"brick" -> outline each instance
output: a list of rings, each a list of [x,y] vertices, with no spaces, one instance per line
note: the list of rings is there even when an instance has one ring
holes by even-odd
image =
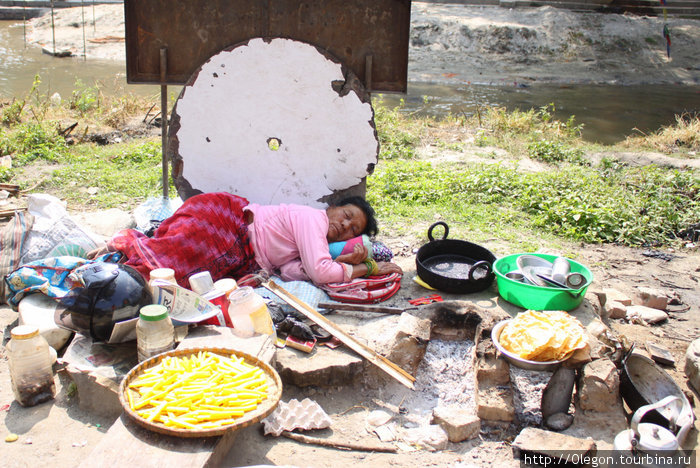
[[[496,421],[511,422],[515,419],[515,414],[513,398],[513,391],[510,385],[497,386],[479,385],[475,397],[478,417],[485,422]]]
[[[481,426],[481,419],[472,411],[455,405],[446,407],[438,407],[433,410],[433,414],[432,423],[440,425],[446,432],[450,442],[460,442],[474,438],[478,436]]]
[[[607,412],[613,407],[617,407],[620,401],[619,390],[619,377],[617,369],[614,363],[608,359],[598,359],[587,364],[583,367],[579,381],[578,390],[579,404],[582,410],[590,410],[600,412]]]

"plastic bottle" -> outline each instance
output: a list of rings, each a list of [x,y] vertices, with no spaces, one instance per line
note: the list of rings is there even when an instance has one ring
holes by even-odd
[[[7,346],[9,354],[9,365],[12,387],[15,398],[20,405],[27,407],[36,405],[54,398],[56,389],[54,381],[50,349],[46,340],[40,335],[38,327],[34,325],[20,325],[11,330],[11,339]]]
[[[141,362],[160,353],[174,349],[174,329],[166,307],[162,305],[152,304],[141,308],[139,317],[136,327],[138,360]]]
[[[213,280],[209,271],[205,271],[193,275],[189,277],[190,286],[193,291],[220,308],[221,313],[202,323],[231,327],[233,326],[228,313],[229,303],[225,292],[215,289]]]
[[[234,333],[242,337],[249,337],[259,334],[264,334],[269,335],[276,341],[276,332],[267,306],[263,298],[254,292],[251,286],[245,286],[234,290],[229,296],[229,313],[234,329]]]

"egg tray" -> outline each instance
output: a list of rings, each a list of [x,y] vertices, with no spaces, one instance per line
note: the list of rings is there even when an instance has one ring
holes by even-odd
[[[251,355],[234,349],[198,347],[169,351],[145,360],[130,370],[120,384],[119,399],[122,406],[127,415],[137,424],[152,431],[162,434],[186,438],[191,438],[220,436],[227,432],[247,427],[260,421],[274,411],[280,401],[282,392],[282,382],[277,372],[266,363]],[[133,390],[129,389],[130,384],[148,369],[157,365],[166,357],[187,357],[198,354],[200,351],[213,353],[232,358],[242,358],[247,364],[255,366],[263,370],[268,384],[267,393],[267,398],[261,402],[255,410],[246,413],[231,424],[215,428],[203,429],[189,429],[169,427],[157,422],[148,421],[132,410],[128,402],[127,392],[132,392],[133,397],[138,394]]]

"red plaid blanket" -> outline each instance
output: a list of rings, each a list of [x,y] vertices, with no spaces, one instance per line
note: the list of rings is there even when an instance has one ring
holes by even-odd
[[[249,202],[244,198],[226,193],[206,193],[189,198],[172,216],[163,221],[150,239],[138,231],[129,229],[118,232],[110,241],[110,246],[124,253],[128,259],[125,263],[139,271],[147,280],[151,270],[157,268],[172,268],[175,272],[175,278],[181,286],[189,288],[188,277],[202,271],[209,271],[214,281],[226,277],[239,278],[258,269],[253,250],[250,244],[243,209]]]

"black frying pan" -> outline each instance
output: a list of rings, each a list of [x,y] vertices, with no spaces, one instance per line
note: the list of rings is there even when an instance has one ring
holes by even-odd
[[[491,285],[495,276],[492,270],[492,265],[496,258],[490,251],[483,247],[470,242],[461,240],[447,239],[449,228],[445,222],[440,221],[433,224],[428,230],[428,237],[430,241],[419,249],[416,256],[417,273],[422,280],[430,286],[441,291],[452,293],[472,293],[484,290]],[[441,226],[445,229],[442,239],[434,240],[433,235],[433,228]]]
[[[693,413],[689,402],[680,388],[671,377],[650,359],[638,354],[633,354],[631,349],[624,360],[620,378],[620,394],[633,413],[639,408],[656,402],[670,395],[678,396],[683,402],[682,412],[687,416]],[[670,421],[678,419],[678,415],[673,414],[674,408],[667,407],[659,412],[654,410],[647,413],[642,421],[661,425],[675,432],[675,428],[671,426]]]

